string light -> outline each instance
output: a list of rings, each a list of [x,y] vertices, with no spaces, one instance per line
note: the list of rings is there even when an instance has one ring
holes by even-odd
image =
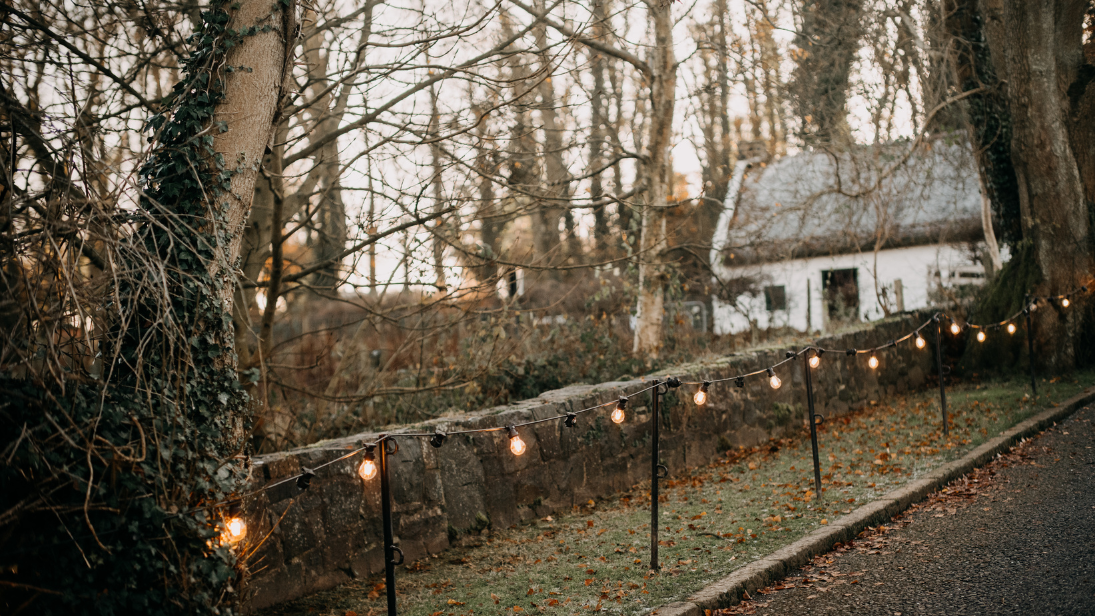
[[[362,447],[343,456],[320,465],[317,469],[302,468],[301,474],[276,481],[247,494],[256,494],[294,480],[300,489],[307,490],[315,470],[363,452],[363,458],[357,469],[359,476],[366,481],[374,479],[378,471],[373,452],[375,444]],[[1036,297],[1027,296],[1030,303],[1021,313],[1028,314],[1036,309],[1038,302],[1059,301],[1061,306],[1066,308],[1071,305],[1070,295]],[[527,448],[514,426],[507,426],[507,430],[511,443],[511,450],[516,455],[522,455]],[[240,518],[233,517],[225,524],[232,524],[231,528],[224,531],[234,537],[243,537],[246,532],[246,523]],[[438,431],[433,434],[407,434],[403,436],[429,437],[431,445],[439,448],[447,438],[444,432]],[[950,330],[956,335],[961,333],[962,327],[957,320],[943,313],[937,313],[931,320],[938,323],[943,318],[951,321]],[[706,404],[709,381],[704,381],[694,397],[697,404]],[[1005,323],[1008,334],[1015,334],[1017,327],[1014,322],[1006,321],[986,326],[969,326],[980,330],[984,328],[997,328]],[[771,366],[765,369],[769,379],[769,384],[774,389],[781,387],[782,382]],[[917,348],[924,349],[928,344],[918,328],[911,335]],[[627,398],[622,398],[613,414],[613,420],[618,423],[623,421],[623,412]],[[815,353],[807,362],[811,368],[818,368],[824,349],[814,348]],[[568,413],[551,419],[565,418],[565,425],[570,428],[576,425],[577,413]],[[380,434],[380,442],[390,445],[389,454],[396,451],[395,440]],[[671,388],[678,387],[683,384],[678,377],[667,377],[665,385]],[[737,387],[745,388],[745,376],[732,377]],[[878,367],[878,360],[873,351],[868,362],[872,369]],[[983,331],[978,331],[976,338],[983,343],[988,335]],[[227,504],[223,502],[193,509],[197,511]],[[844,351],[849,357],[858,354],[858,350],[853,348]],[[1088,286],[1082,286],[1076,292],[1088,294]],[[496,430],[495,427],[465,432],[480,432]],[[787,352],[789,359],[799,353]],[[895,346],[895,341],[891,340],[888,346]],[[603,405],[578,412],[594,410]],[[809,352],[809,347],[802,352]]]
[[[706,404],[708,394],[707,394],[710,383],[709,381],[704,381],[701,385],[699,389],[694,396],[694,401],[696,405],[702,405]]]
[[[315,475],[314,471],[306,467],[302,466],[300,475],[297,478],[296,483],[297,487],[303,491],[309,490],[310,482]]]
[[[521,455],[526,451],[527,447],[514,426],[509,426],[506,428],[510,441],[510,449],[513,454],[517,456]]]
[[[368,481],[372,479],[376,476],[378,471],[372,447],[370,447],[364,452],[363,459],[357,470],[358,474],[363,480]]]
[[[625,420],[625,411],[627,403],[627,398],[621,397],[619,400],[610,417],[613,422],[619,424]]]
[[[239,517],[233,517],[228,520],[226,526],[225,539],[231,543],[237,543],[245,537],[247,529],[247,525],[243,519]]]

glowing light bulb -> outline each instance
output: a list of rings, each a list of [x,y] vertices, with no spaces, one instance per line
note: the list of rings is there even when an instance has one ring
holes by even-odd
[[[227,520],[225,537],[228,541],[234,543],[240,541],[246,535],[247,527],[243,519],[238,517],[234,517]]]
[[[511,426],[506,429],[510,439],[510,449],[513,454],[517,456],[521,455],[526,451],[527,447],[526,445],[519,435],[515,427]]]
[[[977,340],[980,342],[984,342],[986,338],[986,335],[984,331],[979,331],[977,335]]]
[[[817,368],[820,364],[820,358],[818,355],[814,355],[809,358],[808,363],[811,368]]]
[[[879,365],[879,361],[875,355],[871,355],[868,361],[868,364],[871,369],[877,369]]]
[[[774,372],[772,368],[767,368],[767,374],[769,378],[769,383],[772,389],[777,389],[781,387],[782,382],[778,376]]]
[[[951,327],[950,325],[950,330],[952,334],[957,335],[961,332],[961,328],[957,322],[952,322]]]
[[[364,458],[356,471],[363,480],[368,481],[374,478],[377,474],[377,467],[372,452],[366,452]]]
[[[707,391],[709,386],[709,382],[704,382],[701,386],[699,390],[694,394],[694,401],[696,405],[704,405],[707,401]]]
[[[618,400],[617,404],[610,417],[613,422],[618,424],[623,422],[625,419],[625,411],[627,403],[627,398],[621,398]]]
[[[512,454],[520,456],[525,452],[527,447],[523,440],[518,436],[517,436],[510,439],[510,447]]]
[[[1063,298],[1061,301],[1061,306],[1065,308],[1069,307],[1071,301],[1067,298]]]
[[[1016,330],[1016,327],[1014,323],[1009,323],[1007,327],[1007,332],[1010,334],[1014,334]]]
[[[923,349],[926,345],[926,340],[921,336],[917,333],[915,344],[918,349]]]

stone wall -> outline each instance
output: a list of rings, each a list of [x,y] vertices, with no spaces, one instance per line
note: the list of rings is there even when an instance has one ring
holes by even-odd
[[[504,431],[451,437],[437,450],[422,438],[398,438],[399,450],[391,459],[394,529],[408,564],[428,554],[436,554],[467,533],[508,527],[649,481],[650,435],[649,393],[632,399],[625,422],[617,426],[608,419],[609,408],[580,416],[577,427],[565,428],[559,420],[521,429],[529,450],[519,458],[511,454]],[[263,541],[250,562],[249,605],[255,610],[382,570],[379,477],[365,484],[355,473],[360,456],[319,469],[306,492],[290,481],[245,503],[250,541]],[[775,436],[802,430],[806,416],[802,358],[781,367],[782,388],[772,391],[765,378],[752,377],[741,390],[730,382],[712,385],[707,405],[698,408],[690,399],[696,387],[683,387],[665,395],[660,436],[662,458],[672,474],[707,463],[729,446],[752,446]],[[910,341],[880,353],[881,368],[869,370],[866,356],[824,355],[813,379],[817,412],[832,418],[893,394],[921,386],[933,366],[934,347],[918,350]],[[648,379],[566,387],[522,402],[391,430],[391,434],[506,426],[590,407],[649,387]],[[377,437],[373,432],[255,459],[254,488],[298,473],[302,466],[313,468]],[[724,378],[781,362],[786,348],[739,353],[712,363],[689,365],[657,373],[691,381]],[[865,348],[880,345],[915,328],[928,317],[920,313],[888,321],[868,329],[818,340],[817,345],[830,348]]]

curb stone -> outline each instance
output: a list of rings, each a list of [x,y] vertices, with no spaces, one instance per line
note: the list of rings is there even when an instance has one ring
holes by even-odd
[[[954,480],[985,464],[998,454],[1008,450],[1019,440],[1036,434],[1057,423],[1095,400],[1095,388],[1088,388],[1082,393],[1021,422],[975,448],[959,459],[946,464],[930,472],[923,477],[895,490],[816,530],[795,542],[741,568],[691,595],[686,601],[664,605],[652,611],[652,616],[705,616],[705,611],[728,607],[739,602],[745,592],[753,593],[784,577],[790,572],[804,565],[815,556],[829,551],[835,544],[853,539],[864,529],[890,519]]]

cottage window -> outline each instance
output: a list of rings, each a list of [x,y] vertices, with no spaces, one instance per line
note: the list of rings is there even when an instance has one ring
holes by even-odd
[[[780,285],[770,286],[765,287],[764,292],[766,307],[767,311],[783,310],[787,310],[787,302],[785,286]]]

